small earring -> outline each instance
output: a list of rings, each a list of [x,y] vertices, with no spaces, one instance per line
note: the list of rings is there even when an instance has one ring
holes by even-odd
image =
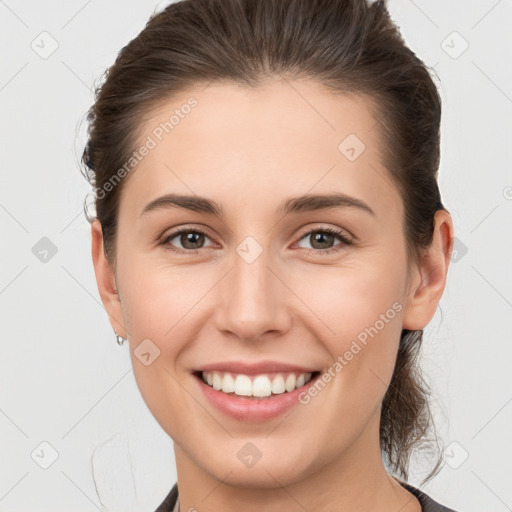
[[[116,336],[116,340],[119,346],[120,345],[121,347],[126,340],[126,339],[119,335],[118,335],[116,331],[114,329],[114,332]]]

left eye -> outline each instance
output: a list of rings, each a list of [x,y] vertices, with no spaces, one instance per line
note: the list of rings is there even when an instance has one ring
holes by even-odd
[[[332,228],[317,228],[306,233],[300,240],[303,240],[309,238],[314,249],[308,249],[318,252],[328,253],[339,250],[342,246],[351,244],[351,241],[347,238],[343,232]],[[333,246],[330,245],[336,237],[342,242]],[[328,247],[324,246],[328,244]]]

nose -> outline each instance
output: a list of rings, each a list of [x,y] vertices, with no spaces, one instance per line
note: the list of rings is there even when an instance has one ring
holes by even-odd
[[[290,301],[293,295],[284,283],[286,281],[279,271],[279,266],[270,256],[270,251],[264,250],[253,262],[243,252],[234,254],[232,268],[222,280],[222,284],[217,291],[218,295],[215,318],[217,328],[226,335],[234,336],[244,341],[254,341],[270,335],[275,337],[283,334],[290,329],[292,322],[291,306]]]

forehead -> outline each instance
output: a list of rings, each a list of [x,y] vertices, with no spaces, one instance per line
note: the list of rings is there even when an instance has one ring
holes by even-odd
[[[335,94],[319,84],[305,80],[271,79],[254,88],[244,87],[231,82],[213,83],[184,91],[163,102],[146,116],[138,146],[146,145],[150,148],[137,164],[123,190],[121,204],[130,205],[130,211],[140,213],[148,201],[166,192],[174,192],[206,196],[227,207],[253,206],[261,209],[263,196],[266,204],[276,197],[276,204],[286,197],[314,193],[338,191],[361,198],[377,211],[401,210],[399,194],[383,164],[377,121],[372,114],[370,98],[362,95]]]

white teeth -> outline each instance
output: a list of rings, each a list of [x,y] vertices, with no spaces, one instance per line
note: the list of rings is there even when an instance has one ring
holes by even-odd
[[[271,394],[271,382],[269,378],[265,376],[261,375],[255,378],[252,384],[253,387],[252,392],[253,396],[261,397],[270,396]]]
[[[235,381],[230,373],[225,373],[222,382],[222,391],[225,393],[229,393],[234,392],[235,388]]]
[[[235,380],[235,384],[234,393],[238,395],[248,396],[252,396],[252,384],[251,380],[248,376],[244,375],[237,375]]]
[[[311,380],[312,373],[304,373],[297,375],[293,373],[285,374],[278,374],[273,377],[264,374],[260,375],[256,375],[252,380],[248,375],[240,374],[234,375],[228,372],[222,372],[214,371],[212,372],[202,372],[202,377],[205,382],[216,390],[220,390],[225,393],[233,393],[240,396],[269,397],[269,396],[291,391],[302,386]]]
[[[285,385],[285,390],[289,392],[294,390],[296,385],[296,378],[294,374],[289,374],[286,380]]]
[[[271,389],[272,393],[276,394],[280,394],[285,392],[285,383],[284,379],[282,375],[278,375],[273,379]]]
[[[218,372],[214,372],[213,375],[213,388],[216,390],[220,390],[222,387],[222,379],[219,373]]]

